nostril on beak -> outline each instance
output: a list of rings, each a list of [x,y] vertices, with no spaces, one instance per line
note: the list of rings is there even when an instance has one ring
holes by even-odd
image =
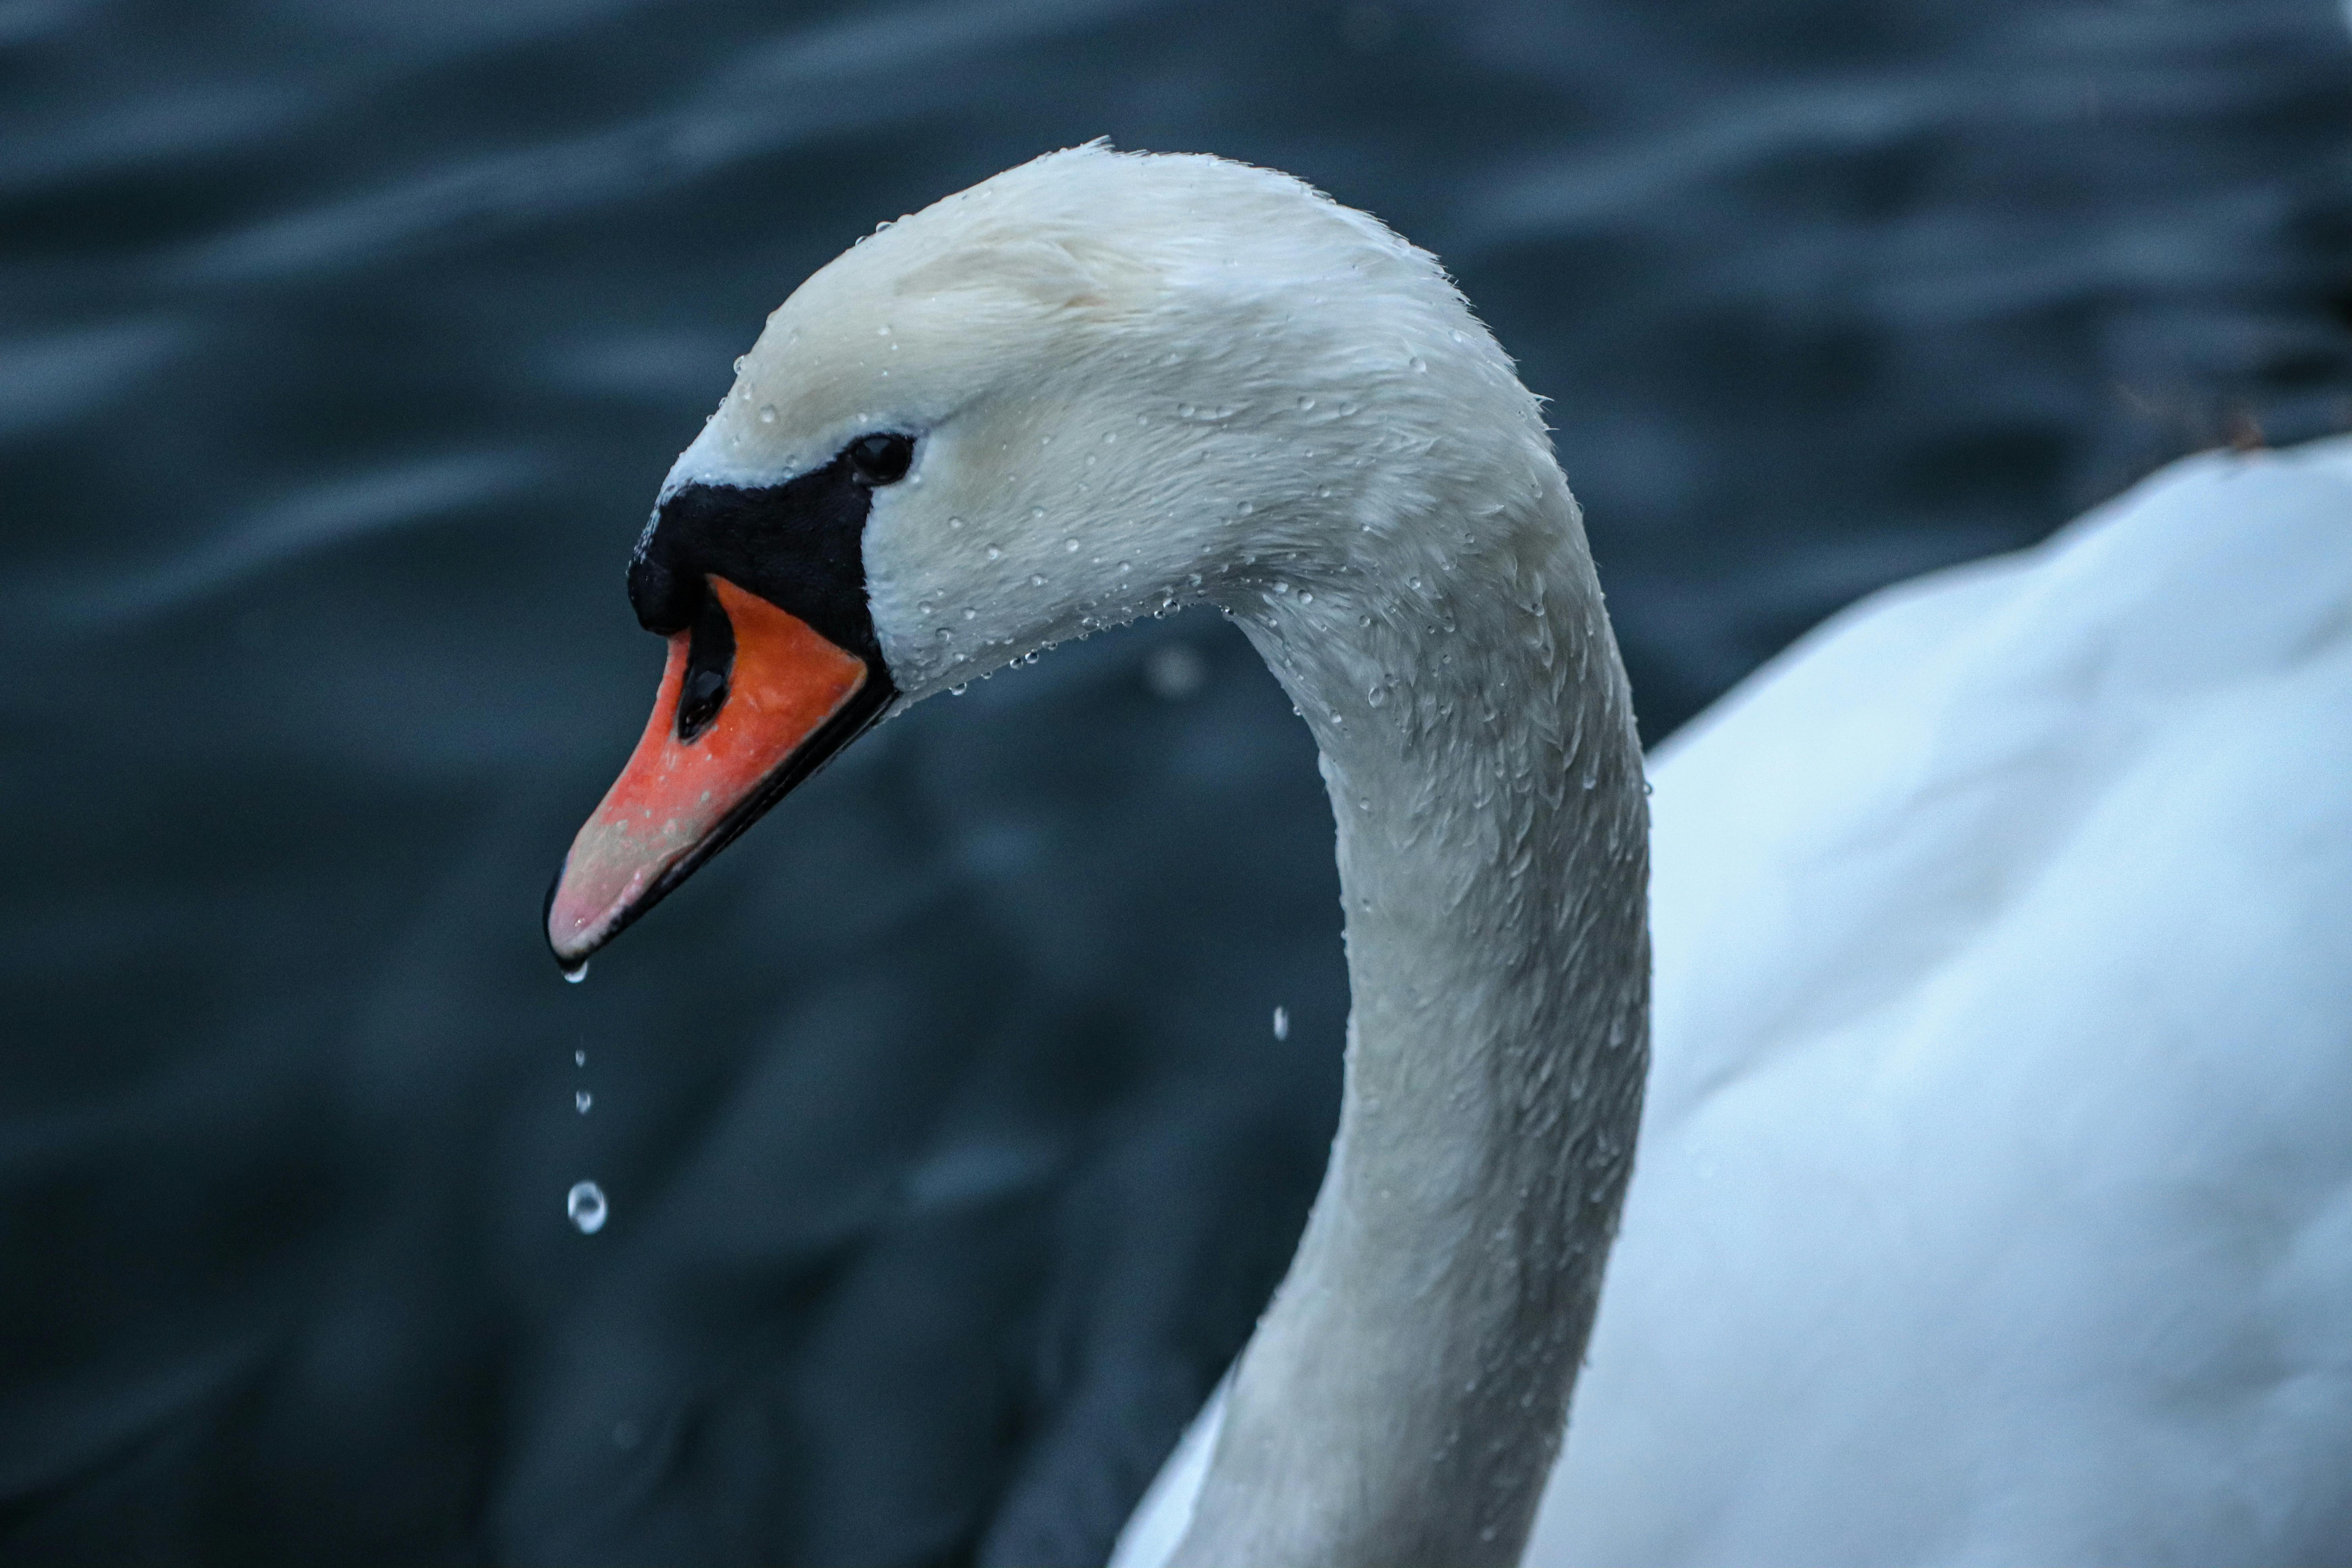
[[[692,626],[688,659],[677,711],[677,733],[681,743],[692,743],[714,722],[728,698],[735,647],[734,630],[716,594],[707,595]]]

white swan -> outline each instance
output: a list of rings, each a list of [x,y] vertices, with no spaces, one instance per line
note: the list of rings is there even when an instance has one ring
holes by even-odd
[[[1819,629],[1692,724],[1653,762],[1655,1054],[1636,1171],[1565,1450],[1525,1561],[1537,1565],[2352,1563],[2352,446],[2345,437],[2295,451],[2189,458],[2034,550],[1938,574],[1875,596]],[[1121,1568],[1156,1563],[1182,1521],[1214,1403],[1122,1541]]]
[[[1202,157],[1131,157],[1094,147],[1042,158],[883,229],[806,281],[771,319],[719,413],[674,468],[630,573],[632,603],[672,647],[655,714],[623,776],[578,837],[549,900],[548,934],[560,961],[579,964],[867,721],[1072,636],[1202,598],[1227,608],[1292,695],[1318,741],[1336,820],[1352,1004],[1343,1115],[1326,1180],[1290,1271],[1238,1365],[1223,1433],[1175,1559],[1190,1564],[1507,1564],[1517,1560],[1558,1446],[1631,1158],[1647,1052],[1646,805],[1629,700],[1578,516],[1531,396],[1431,258],[1286,176]]]
[[[2352,1536],[2340,1476],[2352,1451],[2352,1207],[2346,885],[2352,663],[2352,457],[2340,447],[2293,457],[2203,459],[2039,552],[1902,591],[1822,631],[1696,726],[1658,767],[1660,1061],[1641,1169],[1573,1430],[1527,1557],[1529,1563],[2333,1562]],[[1196,597],[1233,611],[1313,726],[1337,816],[1355,1012],[1341,1138],[1297,1262],[1220,1404],[1199,1423],[1121,1542],[1120,1563],[1514,1562],[1551,1459],[1634,1127],[1643,1051],[1642,803],[1623,691],[1573,510],[1527,395],[1426,257],[1282,177],[1202,159],[1146,159],[1088,149],[1040,160],[885,230],[810,280],[773,318],[718,416],[675,468],[631,578],[640,615],[674,642],[654,722],[551,898],[550,941],[577,963],[873,717],[1069,636]]]

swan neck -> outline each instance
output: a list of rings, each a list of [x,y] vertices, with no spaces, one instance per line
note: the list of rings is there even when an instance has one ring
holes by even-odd
[[[1238,1367],[1224,1422],[1178,1564],[1516,1563],[1559,1441],[1631,1161],[1647,1054],[1646,807],[1628,692],[1576,516],[1562,485],[1536,511],[1434,573],[1353,574],[1234,610],[1315,730],[1335,815],[1352,999],[1341,1121],[1327,1175],[1291,1268]]]

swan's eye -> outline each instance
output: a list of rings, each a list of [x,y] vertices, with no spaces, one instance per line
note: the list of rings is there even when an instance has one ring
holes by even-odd
[[[851,442],[845,452],[857,476],[870,485],[880,486],[895,483],[908,473],[913,458],[914,439],[898,433],[866,435]]]

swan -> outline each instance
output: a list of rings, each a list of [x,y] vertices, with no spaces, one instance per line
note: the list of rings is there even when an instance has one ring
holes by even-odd
[[[1173,1560],[1186,1564],[1516,1563],[1557,1449],[1631,1162],[1647,1058],[1646,798],[1630,698],[1580,523],[1533,397],[1431,256],[1286,175],[1200,155],[1133,155],[1097,145],[1046,155],[882,228],[808,279],[768,321],[720,407],[671,469],[628,570],[634,610],[669,647],[654,711],[635,752],[568,851],[545,908],[556,959],[575,969],[867,725],[1083,633],[1205,599],[1235,619],[1297,704],[1316,740],[1334,815],[1351,994],[1342,1115],[1325,1180],[1290,1268],[1234,1373],[1221,1435]]]
[[[1947,570],[1879,594],[1831,620],[1726,697],[1653,756],[1654,1058],[1634,1174],[1567,1439],[1524,1560],[1531,1565],[2352,1563],[2352,437],[2284,452],[2206,454],[2176,464],[2031,551]],[[1152,1568],[1183,1521],[1219,1413],[1213,1399],[1129,1525],[1116,1563]]]
[[[772,316],[719,411],[671,471],[629,570],[632,604],[670,650],[648,728],[550,890],[548,941],[576,967],[870,723],[1076,635],[1204,599],[1234,617],[1298,706],[1318,742],[1337,828],[1352,1002],[1341,1130],[1297,1258],[1251,1342],[1128,1527],[1117,1563],[1919,1563],[2338,1561],[2352,1527],[2336,1478],[2352,1454],[2352,1357],[2336,1328],[2352,1296],[2347,930],[2347,698],[2352,698],[2352,453],[2341,442],[2292,454],[2195,459],[2032,552],[1897,589],[1827,626],[1693,725],[1656,762],[1651,800],[1579,517],[1529,395],[1430,257],[1286,176],[1213,160],[1088,148],[1051,154],[884,228],[811,279]],[[1644,818],[1656,824],[1657,1031],[1649,1103]]]

